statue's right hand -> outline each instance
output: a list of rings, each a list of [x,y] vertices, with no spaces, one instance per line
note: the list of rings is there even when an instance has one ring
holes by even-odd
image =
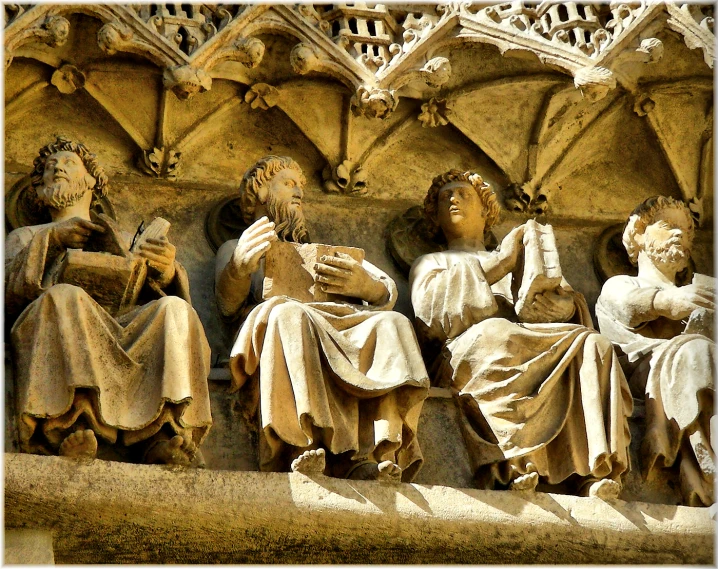
[[[238,278],[245,278],[249,276],[258,269],[260,260],[268,250],[273,242],[277,240],[277,235],[274,230],[275,224],[265,216],[257,220],[243,232],[238,241],[230,261],[231,272],[233,277]]]
[[[523,247],[523,239],[527,225],[523,224],[514,228],[505,236],[500,245],[499,250],[503,258],[509,262],[511,268],[515,267],[519,255]]]
[[[701,293],[699,288],[692,284],[681,287],[671,287],[663,289],[657,292],[654,298],[653,303],[654,309],[664,316],[672,320],[681,320],[690,316],[693,311],[699,308],[704,308],[715,309],[715,304],[712,299]]]
[[[63,221],[53,226],[52,230],[54,238],[65,248],[82,249],[93,231],[104,233],[106,229],[102,226],[79,217],[75,217],[68,220]]]

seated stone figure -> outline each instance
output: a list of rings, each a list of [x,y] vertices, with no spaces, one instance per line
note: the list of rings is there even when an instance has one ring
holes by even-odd
[[[429,382],[411,323],[405,316],[391,311],[397,299],[396,285],[387,275],[366,261],[358,262],[348,255],[319,257],[313,284],[324,292],[354,298],[357,302],[301,302],[283,294],[262,300],[265,255],[276,240],[300,243],[309,243],[302,207],[303,189],[306,182],[299,165],[289,157],[266,156],[249,169],[240,184],[240,200],[243,219],[249,226],[238,239],[225,242],[218,251],[216,265],[216,294],[219,310],[226,319],[242,323],[229,356],[233,390],[241,388],[249,378],[258,380],[260,433],[259,450],[261,471],[297,471],[357,479],[412,480],[423,460],[416,435],[422,404],[427,395]]]
[[[538,288],[522,301],[512,280],[532,270],[527,266],[529,223],[513,229],[494,252],[486,251],[483,237],[498,220],[499,208],[494,191],[475,173],[452,170],[435,178],[424,201],[424,213],[438,240],[447,243],[446,250],[420,256],[411,267],[410,282],[417,327],[427,357],[436,356],[431,375],[434,382],[451,387],[460,405],[463,432],[478,485],[489,489],[497,486],[520,490],[534,490],[538,483],[560,484],[584,495],[613,498],[621,491],[620,475],[629,467],[628,448],[630,437],[627,419],[633,409],[629,389],[610,342],[593,329],[585,300],[559,275],[551,287]]]
[[[74,268],[75,282],[87,281],[86,289],[53,277],[52,269],[58,261],[88,254],[81,249],[110,230],[91,216],[91,203],[107,191],[108,178],[94,156],[83,144],[60,138],[40,150],[32,174],[32,185],[41,204],[50,209],[51,223],[17,228],[8,235],[5,243],[5,287],[6,317],[14,323],[10,334],[15,367],[20,446],[24,452],[80,457],[96,457],[99,438],[115,445],[132,460],[154,463],[189,465],[211,425],[207,380],[211,354],[200,320],[189,302],[188,278],[183,268],[175,260],[175,248],[165,238],[149,239],[139,248],[136,266],[146,266],[146,281],[137,280],[139,296],[114,316],[90,296],[105,286],[93,271],[98,267]],[[129,251],[132,235],[116,230],[115,246]],[[96,250],[102,263],[120,259]]]
[[[596,312],[601,331],[616,344],[624,364],[631,388],[637,398],[646,399],[646,431],[641,448],[642,473],[646,479],[653,470],[678,465],[681,490],[685,503],[692,506],[709,505],[713,502],[715,456],[710,437],[710,422],[714,412],[715,341],[712,334],[715,305],[715,279],[695,274],[692,283],[682,286],[676,284],[676,275],[688,266],[695,229],[690,211],[681,201],[660,196],[647,199],[633,211],[623,231],[623,241],[631,261],[638,266],[638,276],[618,275],[607,280],[597,301]]]

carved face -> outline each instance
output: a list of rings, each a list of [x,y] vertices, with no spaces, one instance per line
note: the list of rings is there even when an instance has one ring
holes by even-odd
[[[687,264],[692,243],[689,234],[689,222],[684,211],[677,208],[667,208],[657,214],[653,223],[647,226],[643,234],[635,237],[642,249],[655,264],[672,266],[678,270],[684,269]]]
[[[67,151],[61,151],[49,156],[46,161],[43,174],[43,186],[37,189],[38,196],[48,205],[56,209],[60,209],[71,206],[83,197],[85,193],[91,190],[95,183],[95,179],[89,174],[81,158],[73,152]]]
[[[302,204],[303,190],[301,173],[291,168],[285,168],[273,176],[266,184],[266,201],[264,205],[269,219],[275,222],[275,231],[281,241],[309,242],[309,235],[306,227]]]
[[[485,224],[485,218],[486,212],[482,201],[475,189],[469,182],[452,182],[443,186],[439,192],[437,200],[437,222],[448,239],[455,237],[482,236]]]
[[[283,204],[287,204],[290,209],[301,209],[302,205],[303,191],[301,178],[301,174],[295,170],[290,168],[285,168],[272,177],[268,184],[268,189],[270,193],[275,201]]]

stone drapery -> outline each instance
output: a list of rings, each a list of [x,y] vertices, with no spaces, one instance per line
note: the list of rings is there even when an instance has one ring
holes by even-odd
[[[576,309],[574,317],[579,323],[517,323],[513,308],[510,273],[489,288],[481,264],[481,258],[490,254],[448,251],[421,256],[413,265],[410,276],[412,299],[419,329],[424,340],[438,342],[443,346],[435,379],[450,384],[462,410],[462,426],[477,479],[489,483],[496,481],[506,485],[518,475],[536,470],[550,484],[560,483],[574,474],[584,477],[617,479],[629,466],[628,447],[630,440],[627,418],[632,413],[632,400],[627,383],[609,341],[590,328],[590,316],[583,296],[573,292]]]

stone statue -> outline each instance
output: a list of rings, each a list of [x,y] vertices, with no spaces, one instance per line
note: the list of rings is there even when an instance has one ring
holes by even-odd
[[[494,252],[485,250],[484,237],[498,220],[499,206],[494,192],[479,174],[452,170],[435,178],[424,201],[424,213],[439,242],[446,242],[446,250],[418,257],[410,271],[411,294],[419,337],[423,339],[426,357],[437,356],[430,368],[433,382],[451,387],[459,403],[463,431],[478,485],[489,489],[497,486],[520,490],[534,490],[539,482],[561,484],[580,494],[614,499],[621,490],[620,476],[629,466],[628,448],[630,437],[627,418],[632,412],[632,397],[610,342],[591,328],[590,316],[583,295],[573,291],[561,274],[551,228],[531,222],[513,229]]]
[[[20,447],[26,452],[74,457],[96,457],[99,438],[122,450],[130,459],[151,463],[189,465],[212,424],[207,381],[210,365],[210,350],[200,320],[190,304],[188,281],[184,268],[175,261],[175,248],[164,237],[144,239],[136,253],[130,253],[132,235],[121,232],[111,219],[91,213],[92,202],[105,194],[109,180],[94,156],[84,145],[60,137],[41,149],[34,163],[32,186],[41,205],[49,208],[52,223],[17,228],[5,238],[5,273],[6,317],[14,322],[11,332],[18,401]],[[119,306],[110,299],[112,286],[124,287],[130,271],[135,295],[125,296]]]
[[[216,264],[216,296],[220,313],[228,320],[242,323],[229,356],[233,391],[241,388],[250,377],[259,381],[260,469],[266,471],[297,471],[357,479],[412,480],[423,461],[416,434],[420,412],[430,384],[409,319],[391,310],[397,299],[396,285],[386,274],[366,261],[358,261],[347,254],[320,254],[309,268],[317,271],[310,283],[318,294],[342,296],[345,300],[299,301],[282,294],[266,298],[265,262],[272,250],[296,243],[309,243],[302,202],[305,179],[299,165],[289,157],[268,156],[261,159],[246,172],[240,186],[242,216],[249,226],[238,240],[229,240],[218,249]]]
[[[679,463],[679,479],[684,502],[692,506],[713,504],[715,457],[710,437],[710,422],[713,415],[715,360],[713,325],[715,305],[715,279],[695,273],[691,283],[683,286],[676,285],[677,274],[687,267],[694,235],[694,225],[690,210],[681,202],[668,197],[659,196],[647,199],[633,211],[625,227],[622,239],[631,261],[638,266],[638,276],[618,275],[606,280],[596,305],[596,313],[602,333],[614,342],[621,356],[631,389],[637,398],[646,399],[646,431],[641,448],[642,475],[647,478],[651,471]]]

